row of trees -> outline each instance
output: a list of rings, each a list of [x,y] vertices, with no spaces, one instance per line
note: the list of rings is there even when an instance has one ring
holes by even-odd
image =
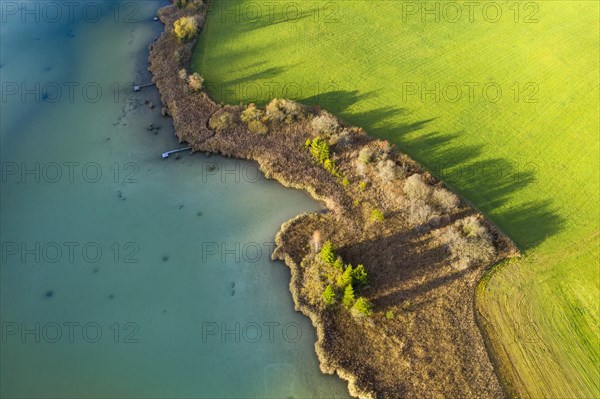
[[[360,264],[354,267],[350,264],[344,265],[342,258],[337,255],[334,246],[330,241],[326,241],[321,248],[319,254],[319,261],[325,265],[328,272],[325,277],[328,282],[323,291],[322,296],[323,303],[328,307],[333,306],[340,302],[345,308],[350,310],[354,316],[369,316],[373,314],[373,308],[371,303],[365,297],[355,297],[355,288],[361,288],[367,285],[368,279],[368,275],[364,265]]]

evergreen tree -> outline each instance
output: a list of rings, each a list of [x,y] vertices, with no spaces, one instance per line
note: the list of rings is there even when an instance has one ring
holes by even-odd
[[[321,258],[325,263],[330,265],[334,263],[336,259],[335,249],[330,241],[328,240],[323,244],[321,248],[320,253]]]
[[[345,288],[342,302],[346,308],[350,308],[354,303],[355,302],[353,286],[350,284]]]
[[[368,277],[367,273],[364,267],[364,265],[360,264],[357,267],[352,270],[352,280],[355,284],[362,285],[366,285]]]
[[[383,222],[385,218],[382,212],[378,209],[373,209],[373,211],[371,213],[371,219],[376,222]]]
[[[349,264],[342,275],[338,277],[337,282],[338,287],[341,288],[347,287],[347,286],[352,284],[353,278],[353,269],[351,264]]]
[[[331,305],[335,303],[336,295],[334,290],[331,285],[327,285],[323,293],[323,299],[326,305]]]
[[[334,266],[339,269],[342,270],[343,270],[343,263],[342,259],[338,257],[335,261],[333,265]]]
[[[358,315],[361,316],[370,316],[373,314],[372,305],[367,299],[363,297],[359,297],[356,301],[352,307],[352,309],[353,313]]]

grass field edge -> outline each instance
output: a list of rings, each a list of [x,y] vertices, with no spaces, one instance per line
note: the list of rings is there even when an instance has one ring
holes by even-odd
[[[509,358],[509,354],[504,347],[503,342],[494,331],[491,323],[486,316],[485,311],[484,300],[485,292],[492,277],[503,270],[516,262],[518,258],[510,258],[493,265],[485,271],[483,275],[475,287],[474,310],[475,321],[479,329],[483,339],[485,347],[500,383],[507,397],[511,399],[530,398],[527,394],[526,386],[516,373],[515,368]]]

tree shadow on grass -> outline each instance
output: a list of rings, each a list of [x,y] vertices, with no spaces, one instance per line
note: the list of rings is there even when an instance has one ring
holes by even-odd
[[[518,165],[504,158],[488,157],[482,145],[457,145],[453,142],[460,139],[461,133],[443,134],[434,132],[424,134],[413,140],[410,146],[415,151],[407,151],[413,158],[426,167],[429,171],[448,185],[456,192],[473,204],[476,208],[488,216],[497,226],[509,235],[522,250],[529,250],[540,244],[546,239],[562,231],[566,222],[552,206],[552,200],[540,192],[539,199],[531,201],[518,201],[518,192],[527,188],[535,187],[537,180],[535,169]],[[392,138],[393,142],[401,141]]]
[[[249,84],[257,80],[266,79],[272,79],[283,72],[284,72],[285,68],[281,67],[273,67],[264,69],[259,72],[253,73],[234,79],[228,81],[224,83],[227,86],[234,86],[244,84]]]
[[[308,105],[318,106],[325,110],[334,113],[339,119],[344,119],[344,112],[352,105],[370,98],[377,94],[374,92],[367,92],[361,93],[357,90],[336,90],[317,94],[316,95],[302,98],[297,98],[296,100],[303,104]]]
[[[557,211],[553,206],[550,199],[527,202],[518,205],[502,213],[498,217],[500,225],[510,224],[511,235],[519,247],[526,250],[533,248],[541,244],[544,240],[561,231],[566,227],[566,220]]]
[[[397,122],[407,119],[408,109],[385,106],[362,112],[351,112],[353,104],[376,97],[376,92],[361,93],[357,91],[345,91],[341,90],[322,94],[302,101],[310,104],[318,100],[329,99],[332,106],[329,110],[347,122],[365,128],[368,134],[387,139],[398,147],[400,151],[405,152],[486,215],[501,229],[509,235],[522,250],[532,249],[548,238],[565,229],[565,220],[553,206],[551,198],[541,193],[538,200],[518,202],[518,192],[537,183],[536,171],[532,164],[518,165],[506,159],[497,157],[482,145],[461,143],[464,132],[443,132],[431,130],[430,126],[438,117],[408,122]]]

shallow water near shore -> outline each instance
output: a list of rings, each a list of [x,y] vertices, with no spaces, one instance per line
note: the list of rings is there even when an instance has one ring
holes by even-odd
[[[2,397],[50,398],[199,397],[349,398],[345,381],[320,373],[314,349],[315,334],[309,320],[295,311],[288,288],[289,272],[283,263],[270,261],[273,239],[281,223],[302,212],[323,207],[301,192],[287,189],[274,182],[265,180],[252,163],[183,152],[161,160],[160,153],[179,147],[170,120],[161,117],[158,94],[153,86],[134,94],[130,84],[151,81],[147,68],[147,47],[163,28],[151,19],[164,1],[81,2],[71,17],[57,1],[62,17],[51,23],[50,9],[22,17],[5,8],[1,30],[0,79],[2,83],[1,143],[2,183],[0,192],[2,257],[0,272],[0,302],[1,310],[0,393]],[[27,2],[33,6],[51,2]]]

